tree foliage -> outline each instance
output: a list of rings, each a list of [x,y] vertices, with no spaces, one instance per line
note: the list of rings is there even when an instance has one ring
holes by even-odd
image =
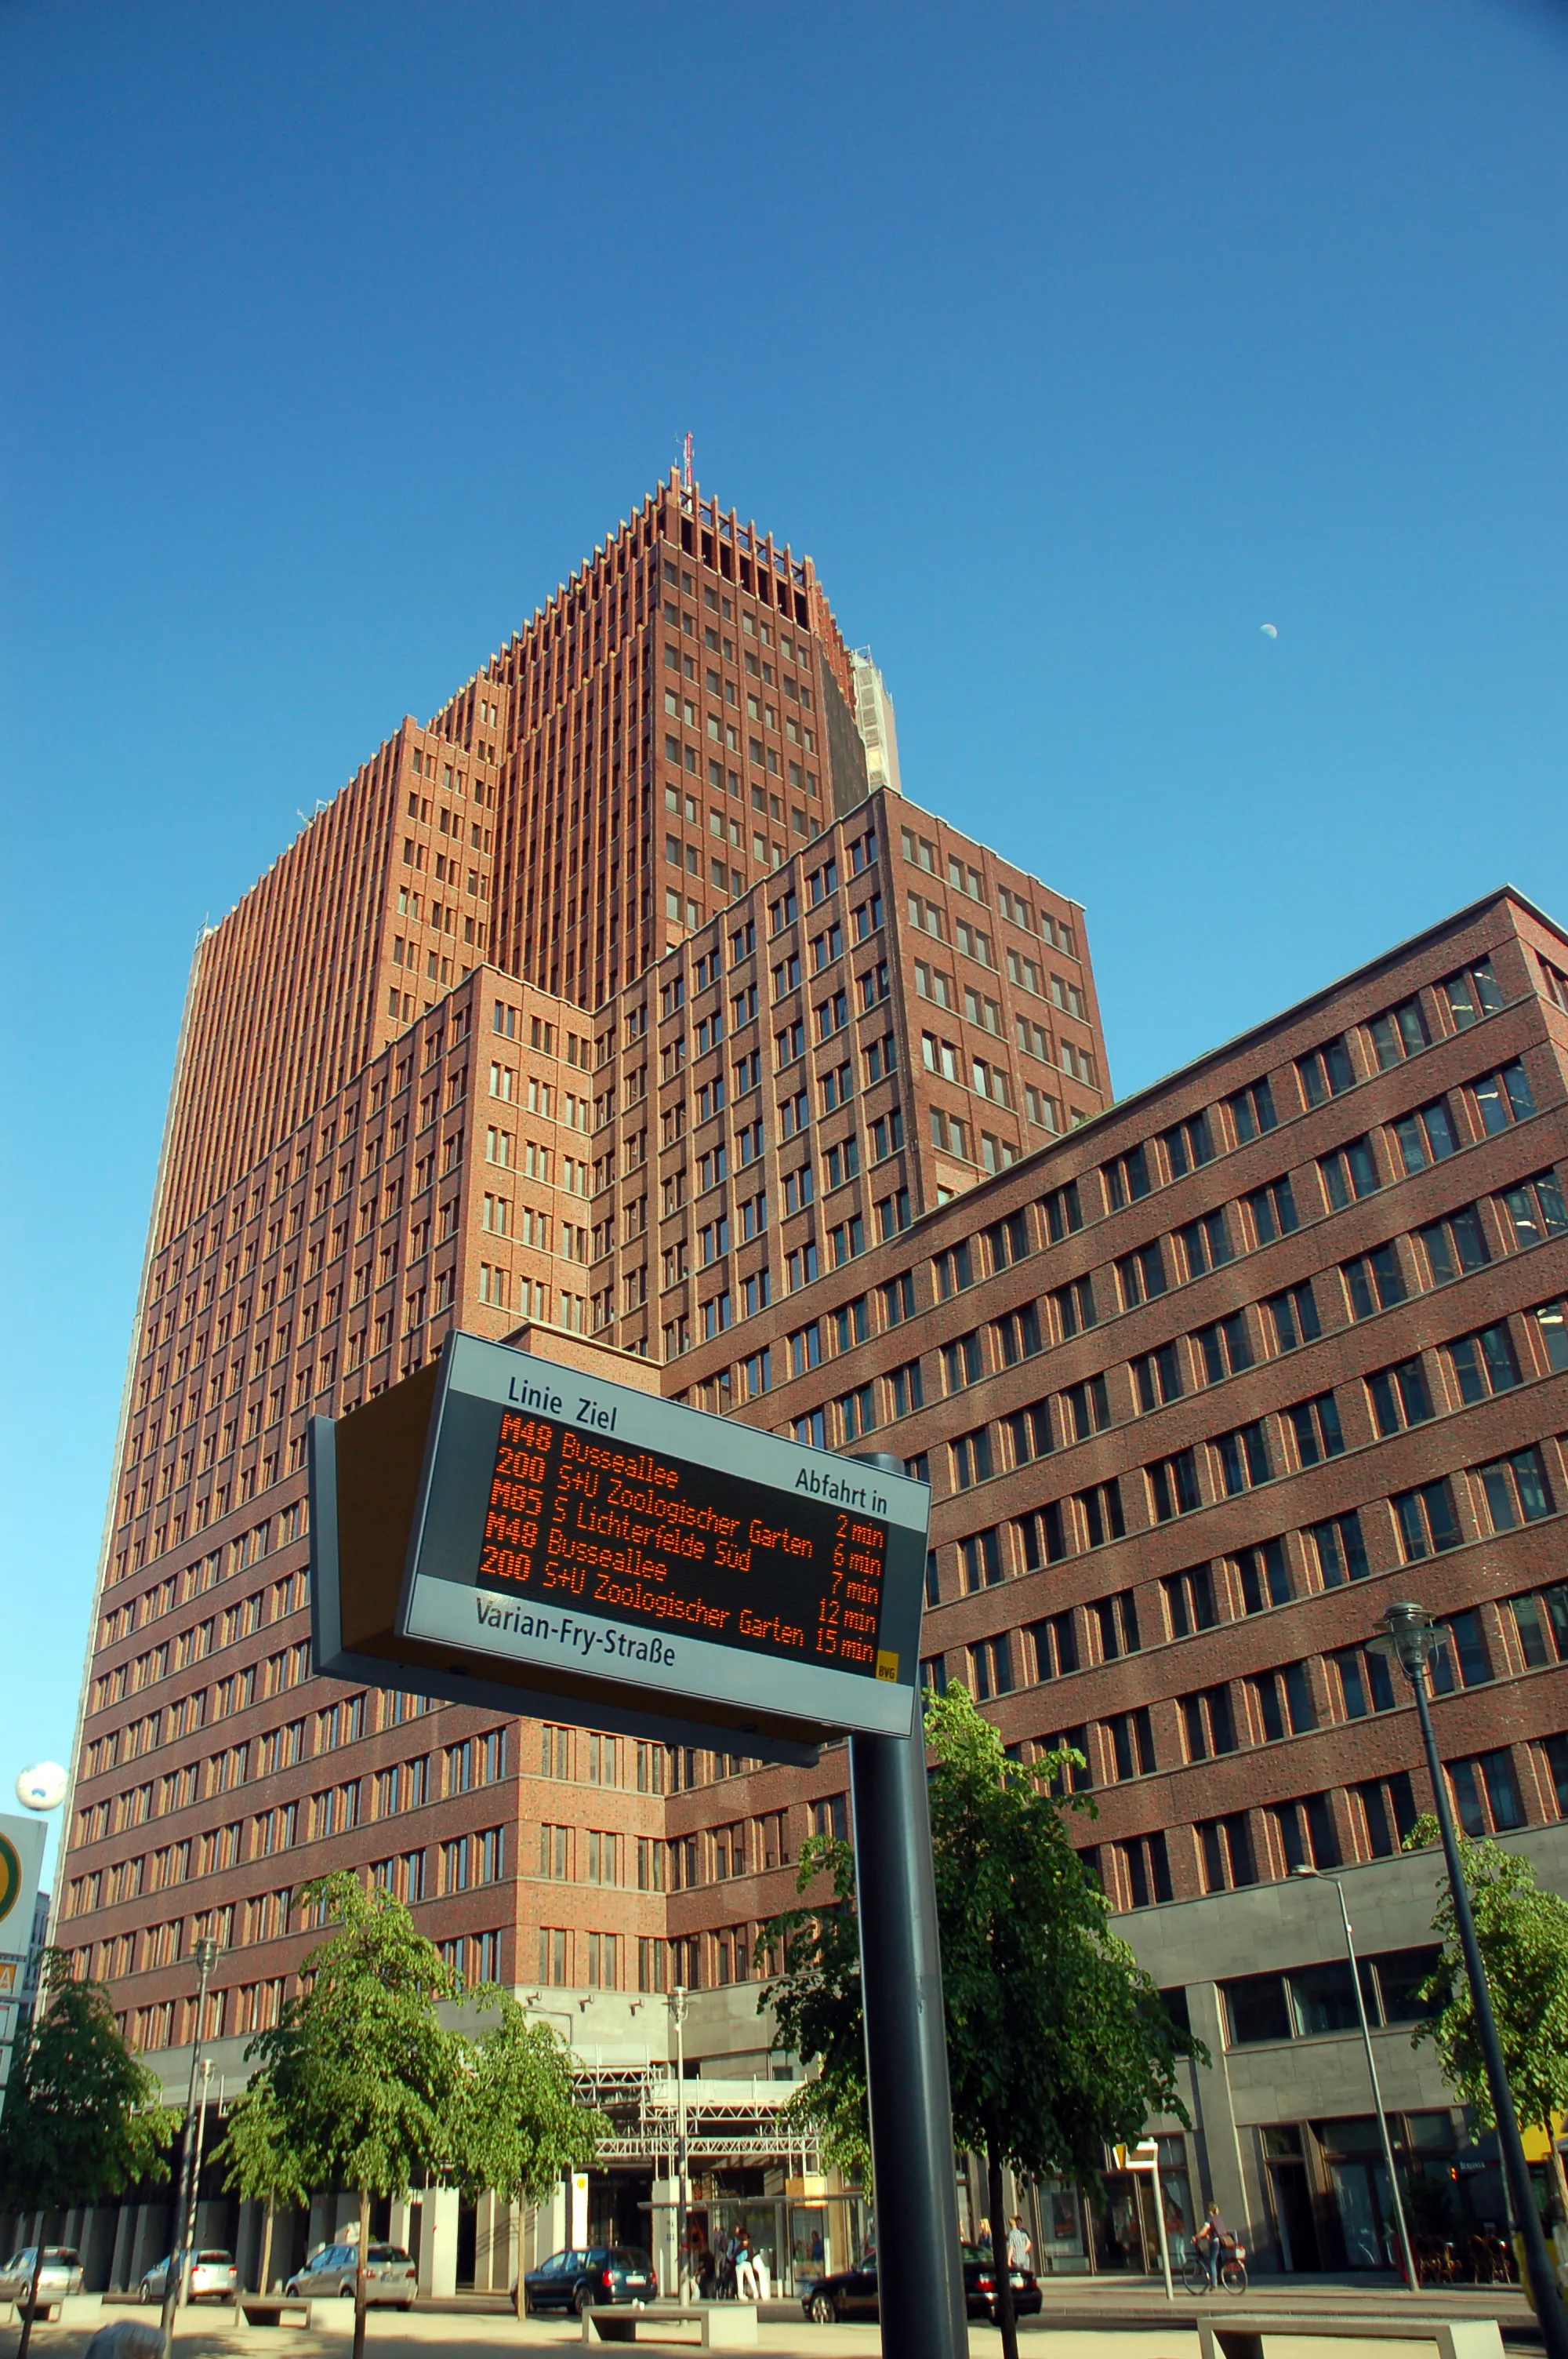
[[[159,2081],[130,2050],[115,2021],[109,1991],[99,1982],[73,1980],[66,1953],[52,1949],[45,1952],[38,2004],[30,2033],[16,2053],[0,2123],[0,2210],[48,2209],[118,2193],[146,2179],[168,2177],[167,2151],[178,2128],[178,2113],[162,2104]]]
[[[245,2200],[264,2204],[265,2215],[259,2289],[265,2293],[269,2288],[275,2213],[278,2206],[295,2207],[308,2202],[309,2189],[289,2141],[287,2128],[271,2076],[265,2072],[258,2074],[230,2109],[226,2134],[211,2158],[224,2171],[225,2184]]]
[[[441,2175],[450,2158],[452,2115],[460,2072],[460,2043],[439,2020],[438,2006],[466,1995],[434,1946],[416,1930],[409,1911],[386,1890],[365,1890],[346,1869],[303,1886],[299,1902],[321,1908],[331,1930],[304,1962],[301,1994],[288,2002],[277,2025],[257,2036],[246,2054],[260,2059],[262,2092],[256,2100],[297,2183],[307,2187],[342,2183],[375,2195],[394,2195]]]
[[[783,2123],[818,2142],[824,2163],[853,2183],[871,2186],[872,2169],[868,2125],[867,2078],[861,2009],[860,1947],[852,1849],[839,1837],[812,1836],[802,1844],[795,1887],[803,1894],[823,1875],[830,1878],[833,1898],[813,1908],[787,1912],[762,1929],[758,1946],[758,1963],[782,1948],[784,1966],[763,1987],[759,2010],[771,2006],[774,2015],[773,2048],[821,2062],[817,2076],[800,2084],[782,2110]]]
[[[1568,1899],[1540,1889],[1529,1857],[1492,1842],[1460,1836],[1459,1852],[1510,2089],[1521,2124],[1549,2130],[1553,2116],[1568,2113]],[[1435,2009],[1412,2033],[1412,2041],[1433,2043],[1448,2083],[1483,2129],[1495,2126],[1491,2096],[1478,2039],[1470,1989],[1458,1940],[1452,1894],[1444,1879],[1432,1927],[1444,1942],[1440,1962],[1417,1993]],[[1430,1816],[1420,1819],[1405,1841],[1409,1851],[1438,1841],[1438,1821]]]
[[[384,1889],[364,1890],[351,1872],[339,1871],[301,1888],[301,1904],[318,1908],[330,1929],[302,1967],[300,1994],[246,2051],[260,2066],[222,2149],[232,2184],[269,2201],[299,2201],[309,2188],[342,2183],[361,2193],[361,2252],[367,2243],[370,2198],[448,2180],[474,2195],[489,2187],[524,2201],[536,2201],[563,2169],[591,2160],[601,2125],[597,2114],[572,2105],[569,2060],[555,2031],[529,2020],[511,1995],[489,1984],[467,1993],[402,1904]],[[500,2023],[478,2038],[442,2022],[443,2005],[497,2007]],[[357,2287],[355,2359],[363,2352],[363,2276]]]
[[[66,1953],[51,1949],[44,1954],[38,2002],[29,2034],[17,2049],[0,2122],[0,2210],[41,2211],[117,2194],[143,2180],[168,2178],[167,2152],[178,2126],[178,2114],[162,2103],[158,2080],[129,2049],[114,2018],[110,1995],[101,1983],[73,1980]],[[21,2353],[27,2352],[31,2324],[31,2301],[24,2314]]]
[[[439,2020],[438,2006],[465,1996],[435,1947],[416,1930],[408,1909],[383,1888],[363,1889],[353,1873],[341,1869],[301,1887],[300,1903],[319,1909],[330,1930],[304,1962],[299,1995],[288,2002],[277,2025],[260,2034],[246,2050],[261,2063],[253,2089],[254,2138],[251,2159],[305,2188],[343,2183],[360,2192],[360,2268],[356,2280],[354,2359],[362,2359],[365,2320],[363,2266],[372,2195],[391,2196],[438,2179],[453,2160],[453,2128],[461,2072],[461,2040]]]
[[[930,1798],[955,2130],[959,2140],[1025,2177],[1069,2176],[1098,2184],[1106,2144],[1135,2141],[1156,2114],[1185,2119],[1174,2068],[1195,2043],[1173,2020],[1151,1978],[1109,1923],[1109,1903],[1069,1841],[1063,1810],[1093,1806],[1050,1791],[1074,1756],[1061,1752],[1023,1766],[1008,1760],[998,1733],[958,1687],[928,1704],[925,1734],[936,1759]]]
[[[1107,2144],[1137,2140],[1153,2115],[1187,2118],[1175,2081],[1179,2059],[1204,2051],[1171,2017],[1151,1979],[1110,1926],[1108,1903],[1070,1843],[1064,1812],[1093,1805],[1057,1791],[1075,1756],[1060,1751],[1027,1766],[1008,1760],[999,1734],[959,1686],[926,1701],[925,1736],[935,1759],[929,1790],[954,2128],[957,2144],[986,2158],[994,2255],[1005,2260],[1007,2223],[1000,2217],[1002,2170],[1033,2180],[1061,2175],[1098,2183]],[[795,2114],[823,2133],[825,2155],[841,2168],[863,2158],[870,2144],[852,1855],[848,1845],[816,1843],[803,1847],[798,1889],[826,1869],[834,1877],[831,1901],[783,1916],[763,1930],[762,1945],[784,1942],[784,1968],[763,1986],[762,2004],[775,2010],[775,2044],[820,2061],[819,2076],[794,2101]],[[1004,2350],[1017,2349],[1005,2267],[997,2268]]]
[[[498,2008],[500,2020],[470,2046],[457,2089],[452,2137],[452,2174],[470,2200],[489,2188],[518,2205],[537,2205],[567,2171],[586,2169],[594,2158],[606,2124],[598,2111],[575,2104],[568,2049],[551,2026],[530,2018],[511,1993],[489,1985],[474,1994],[477,2002]],[[524,2296],[520,2266],[516,2297],[521,2317]]]

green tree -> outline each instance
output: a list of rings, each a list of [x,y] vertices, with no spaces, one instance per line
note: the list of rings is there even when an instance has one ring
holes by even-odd
[[[331,1930],[304,1962],[301,1995],[289,2002],[278,2025],[253,2040],[246,2055],[259,2058],[258,2139],[276,2148],[280,2177],[302,2188],[342,2183],[359,2192],[359,2265],[356,2276],[354,2359],[362,2359],[365,2326],[365,2264],[372,2196],[392,2196],[441,2177],[453,2159],[457,2101],[464,2068],[465,2042],[439,2021],[438,2006],[466,1995],[433,1945],[416,1930],[408,1909],[383,1889],[363,1890],[353,1874],[343,1869],[301,1887],[300,1904],[319,1908]]]
[[[309,2188],[301,2176],[271,2076],[263,2071],[231,2108],[226,2134],[211,2158],[224,2169],[224,2183],[245,2199],[265,2205],[265,2223],[258,2289],[265,2294],[268,2288],[277,2206],[303,2206],[308,2200]]]
[[[782,2110],[782,2119],[793,2129],[817,2141],[824,2163],[851,2182],[872,2187],[860,1988],[860,1962],[853,1853],[849,1843],[824,1834],[806,1839],[798,1863],[796,1889],[803,1894],[824,1874],[831,1880],[832,1900],[814,1908],[786,1912],[762,1930],[756,1952],[760,1966],[782,1955],[783,1966],[765,1984],[758,2010],[773,2006],[774,2049],[820,2062],[817,2075],[801,2084]]]
[[[167,2152],[178,2125],[178,2114],[161,2104],[158,2081],[129,2050],[116,2023],[109,1994],[101,1983],[73,1980],[67,1954],[53,1949],[44,1954],[39,1997],[30,2031],[16,2056],[0,2125],[0,2209],[36,2211],[34,2276],[24,2311],[18,2359],[27,2359],[43,2245],[44,2213],[60,2204],[97,2201],[145,2180],[168,2178]]]
[[[1552,2118],[1568,2111],[1568,1899],[1539,1888],[1530,1859],[1494,1842],[1460,1837],[1458,1846],[1509,2085],[1521,2126],[1541,2128],[1550,2141]],[[1439,1962],[1417,1993],[1434,2011],[1417,2025],[1411,2040],[1433,2044],[1448,2083],[1483,2129],[1495,2126],[1490,2093],[1476,2033],[1470,1989],[1457,1938],[1452,1895],[1444,1880],[1432,1927],[1444,1942]],[[1436,1818],[1425,1815],[1405,1839],[1408,1851],[1439,1841]],[[1551,2180],[1562,2208],[1561,2184],[1554,2171]]]
[[[589,2167],[606,2125],[600,2112],[574,2104],[569,2050],[551,2026],[530,2018],[510,1993],[488,1985],[473,1994],[477,2003],[499,2008],[500,2022],[469,2045],[457,2093],[452,2137],[452,2173],[470,2200],[490,2188],[518,2206],[537,2205],[567,2172]],[[519,2245],[515,2301],[519,2319],[524,2310],[524,2273]]]
[[[960,1687],[927,1701],[925,1735],[935,1760],[929,1788],[955,2138],[985,2160],[999,2320],[1006,2359],[1017,2359],[1017,2337],[1008,2277],[1003,2171],[1033,2180],[1062,2175],[1098,2184],[1106,2144],[1136,2141],[1153,2114],[1186,2116],[1175,2081],[1177,2060],[1204,2051],[1170,2017],[1152,1982],[1109,1924],[1108,1903],[1070,1843],[1064,1811],[1093,1805],[1053,1789],[1080,1757],[1064,1749],[1026,1766],[1007,1759],[1000,1735]],[[852,1863],[844,1846],[827,1860],[818,1847],[802,1870],[830,1865],[836,1897],[826,1909],[781,1918],[763,1936],[786,1941],[784,1972],[763,1988],[778,2017],[777,2042],[822,2060],[816,2116],[845,2154],[867,2136],[858,1959],[851,1964]]]

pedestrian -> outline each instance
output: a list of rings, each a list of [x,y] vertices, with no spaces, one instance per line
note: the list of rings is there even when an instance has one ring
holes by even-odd
[[[1007,2257],[1010,2270],[1028,2270],[1032,2256],[1032,2242],[1023,2225],[1021,2215],[1014,2213],[1010,2223],[1007,2236]]]
[[[711,2280],[711,2259],[703,2225],[699,2221],[690,2219],[681,2250],[682,2263],[681,2298],[686,2300],[708,2298],[704,2279]]]
[[[738,2299],[755,2300],[761,2299],[761,2288],[750,2238],[743,2227],[737,2239],[734,2257]]]
[[[1210,2203],[1206,2219],[1195,2234],[1194,2243],[1199,2249],[1204,2260],[1211,2288],[1217,2288],[1225,2247],[1229,2240],[1224,2226],[1217,2203]]]

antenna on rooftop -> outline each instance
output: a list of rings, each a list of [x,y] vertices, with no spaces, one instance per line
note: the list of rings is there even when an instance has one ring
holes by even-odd
[[[693,488],[694,480],[693,466],[693,436],[688,430],[684,438],[683,475],[683,488],[689,493]]]

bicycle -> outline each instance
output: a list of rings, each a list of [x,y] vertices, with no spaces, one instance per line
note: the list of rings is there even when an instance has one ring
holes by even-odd
[[[1182,2281],[1188,2292],[1197,2298],[1209,2291],[1221,2289],[1235,2296],[1245,2295],[1249,2283],[1243,2247],[1237,2244],[1227,2244],[1218,2276],[1217,2286],[1212,2285],[1203,2255],[1195,2252],[1190,2256],[1184,2270]]]

